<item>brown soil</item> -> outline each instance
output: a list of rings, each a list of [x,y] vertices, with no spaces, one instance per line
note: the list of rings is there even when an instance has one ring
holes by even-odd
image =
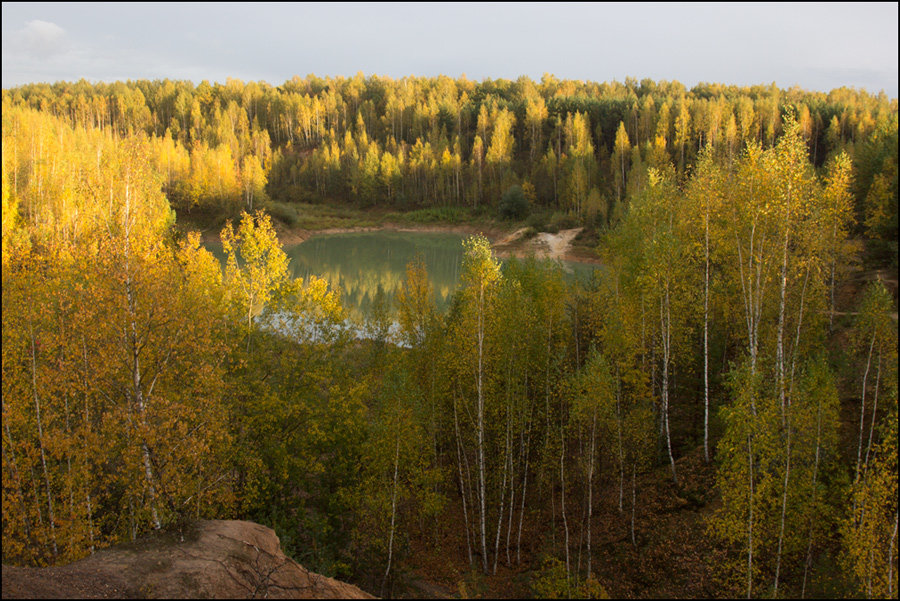
[[[197,522],[182,536],[177,533],[154,533],[133,543],[123,544],[97,552],[89,557],[64,566],[41,568],[2,566],[2,598],[248,598],[261,597],[284,598],[373,598],[357,587],[310,572],[289,558],[281,551],[279,540],[272,529],[251,522],[215,520]]]
[[[631,484],[629,475],[625,477],[622,513],[618,509],[619,491],[617,479],[594,489],[596,506],[592,523],[592,571],[602,587],[613,598],[706,598],[731,594],[717,578],[714,566],[722,561],[724,550],[711,541],[707,531],[709,517],[721,503],[715,489],[715,467],[703,462],[703,449],[699,447],[691,450],[676,461],[679,485],[674,484],[667,463],[636,478],[635,546],[631,539]],[[511,537],[510,566],[506,565],[505,530],[496,575],[477,576],[480,554],[474,549],[475,571],[468,565],[461,507],[453,505],[439,521],[437,536],[432,531],[411,533],[410,554],[404,563],[406,582],[392,591],[394,596],[409,598],[448,598],[460,596],[482,596],[490,598],[527,598],[533,595],[532,581],[540,576],[540,562],[545,553],[562,557],[562,537],[558,531],[555,541],[550,531],[552,523],[550,498],[545,498],[544,504],[528,509],[521,541],[521,563],[516,566],[516,532]],[[577,551],[580,538],[584,535],[577,518],[579,501],[569,497],[572,571],[586,570],[586,553]],[[557,505],[556,527],[561,530]],[[554,491],[557,502],[561,491]]]
[[[574,241],[584,228],[576,228],[561,230],[556,234],[541,232],[529,238],[523,237],[528,228],[521,228],[498,239],[492,241],[497,255],[504,258],[509,257],[526,257],[532,255],[538,258],[546,258],[558,260],[599,263],[599,259],[591,249],[573,246]]]

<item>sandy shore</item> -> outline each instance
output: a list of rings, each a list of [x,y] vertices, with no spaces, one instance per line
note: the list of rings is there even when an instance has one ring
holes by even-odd
[[[493,242],[494,250],[499,257],[524,257],[532,255],[538,258],[543,258],[590,263],[600,263],[599,257],[589,250],[583,247],[577,248],[573,247],[574,240],[583,228],[576,228],[561,230],[557,233],[540,232],[530,238],[523,237],[528,228],[521,228]]]

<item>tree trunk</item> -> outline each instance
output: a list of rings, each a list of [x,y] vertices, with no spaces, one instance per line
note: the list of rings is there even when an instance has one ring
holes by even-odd
[[[466,490],[462,468],[462,456],[460,435],[458,421],[458,415],[455,398],[454,401],[454,423],[456,434],[458,465],[460,487],[463,509],[466,535],[467,553],[470,567],[473,567],[473,560],[470,537],[466,498]]]
[[[805,598],[805,593],[808,571],[810,565],[813,542],[813,532],[817,491],[817,480],[820,457],[821,443],[821,399],[817,407],[816,436],[816,442],[815,459],[812,483],[812,506],[813,510],[810,516],[809,535],[809,539],[806,559],[804,567],[804,573],[801,592],[801,598]]]
[[[865,410],[865,403],[867,383],[868,374],[870,369],[872,354],[876,337],[874,330],[871,342],[863,378],[862,386],[861,399],[860,424],[858,446],[858,453],[857,460],[855,481],[859,481],[862,458],[862,446],[864,426]]]
[[[492,573],[496,575],[499,553],[499,544],[503,521],[505,494],[506,485],[508,473],[507,467],[508,465],[508,458],[504,463],[504,467],[503,480],[501,485],[498,518],[495,539],[494,561],[493,566]]]
[[[10,466],[12,474],[16,484],[16,490],[17,496],[20,502],[23,519],[24,532],[26,539],[31,539],[30,524],[25,497],[19,474],[14,448],[14,444],[8,424],[3,424],[9,443]],[[2,448],[3,459],[6,460],[6,447],[5,444]]]
[[[833,332],[833,326],[835,307],[834,291],[835,289],[835,259],[832,258],[830,273],[830,300],[829,323],[829,332]]]
[[[748,442],[749,476],[749,506],[748,529],[748,563],[747,586],[747,598],[750,599],[752,594],[752,569],[753,547],[753,505],[754,495],[753,472],[753,460],[751,436],[748,431]]]
[[[705,271],[704,294],[704,330],[703,334],[704,346],[704,453],[704,459],[707,464],[710,460],[708,445],[709,432],[708,428],[709,408],[708,360],[709,351],[708,340],[709,292],[709,208],[707,203],[705,218]]]
[[[142,345],[138,340],[137,327],[137,311],[131,270],[130,237],[131,220],[130,203],[130,185],[126,182],[125,190],[124,243],[125,290],[127,302],[128,317],[130,329],[129,344],[131,356],[132,394],[132,411],[136,411],[142,430],[146,429],[146,419],[143,392],[141,388],[141,377],[139,356]],[[150,451],[145,439],[146,433],[141,431],[139,435],[143,465],[150,498],[150,507],[154,529],[159,530],[161,526],[156,505],[157,494],[151,464]]]
[[[52,493],[46,459],[45,450],[43,443],[43,434],[40,405],[37,389],[36,378],[36,354],[34,334],[33,329],[30,330],[31,352],[31,362],[33,397],[35,405],[37,431],[43,474],[46,488],[52,548],[52,553],[55,558],[58,554],[58,549],[55,531],[55,519],[53,505]]]
[[[898,512],[895,510],[895,524],[891,539],[889,550],[888,565],[888,598],[892,598],[893,592],[893,560],[895,544],[898,533]]]
[[[777,598],[778,594],[779,577],[786,518],[787,501],[789,485],[791,461],[791,446],[790,415],[787,415],[787,422],[786,459],[786,464],[783,490],[783,494],[780,523],[780,528],[776,560],[776,567],[773,597]]]
[[[595,435],[596,427],[596,410],[592,420],[590,445],[589,452],[588,489],[587,524],[587,576],[590,577],[592,566],[591,543],[591,525],[593,500],[592,489],[594,466]]]
[[[517,565],[521,565],[521,540],[523,521],[525,510],[525,502],[527,489],[528,471],[528,465],[530,445],[530,440],[531,426],[529,421],[527,432],[524,443],[523,452],[524,457],[523,482],[521,497],[521,505],[518,525],[517,542],[516,561]]]
[[[616,408],[617,430],[619,465],[619,495],[618,504],[619,512],[623,513],[624,466],[624,461],[622,433],[621,398],[621,382],[619,378],[619,371],[617,366],[616,371]]]
[[[398,415],[398,422],[397,435],[395,449],[395,455],[393,479],[391,517],[387,567],[383,579],[381,590],[381,596],[383,596],[385,585],[389,576],[392,562],[392,550],[395,531],[396,505],[399,459],[400,438],[399,423],[399,413]]]
[[[634,549],[636,548],[635,527],[636,490],[636,464],[632,461],[632,493],[631,516],[631,538]]]
[[[565,475],[564,466],[565,444],[561,426],[560,465],[561,497],[561,514],[564,526],[565,542],[566,569],[567,581],[567,590],[569,586],[570,572],[569,528],[568,530],[565,496]]]
[[[782,425],[785,426],[787,419],[786,415],[787,411],[786,407],[784,357],[784,333],[786,306],[787,274],[788,266],[788,248],[790,236],[791,198],[791,191],[789,186],[788,192],[786,220],[784,224],[785,230],[783,246],[783,253],[780,280],[780,296],[776,340],[776,358],[777,382],[782,414]]]
[[[671,329],[669,306],[669,297],[668,282],[666,282],[665,289],[664,300],[661,296],[661,332],[663,351],[663,361],[662,404],[663,418],[665,426],[667,447],[674,484],[678,485],[678,480],[672,451],[668,409],[668,370],[670,347],[670,327]]]
[[[478,404],[477,423],[480,502],[480,535],[482,551],[482,566],[484,574],[488,573],[486,537],[486,506],[485,483],[484,434],[484,402],[482,382],[483,376],[484,305],[484,284],[482,283],[479,292],[478,321],[478,363],[477,384]]]
[[[877,362],[875,387],[873,395],[873,399],[872,418],[870,424],[867,447],[863,467],[867,466],[869,461],[869,457],[871,450],[873,441],[874,429],[876,418],[878,403],[878,395],[880,383],[880,379],[882,359],[882,353],[880,348]]]

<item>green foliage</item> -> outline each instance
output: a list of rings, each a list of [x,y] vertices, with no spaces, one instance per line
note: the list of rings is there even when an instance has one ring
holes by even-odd
[[[384,216],[383,220],[387,222],[399,221],[425,224],[438,223],[458,223],[467,221],[471,218],[471,214],[467,209],[460,207],[430,207],[428,208],[418,209],[401,213],[389,213]]]
[[[225,279],[233,293],[232,299],[238,309],[247,316],[248,349],[253,318],[261,313],[272,296],[287,280],[287,270],[288,260],[278,241],[269,217],[260,211],[252,216],[242,211],[240,226],[235,234],[230,221],[220,235],[226,259]]]
[[[881,443],[875,448],[871,461],[862,477],[853,487],[851,493],[851,511],[842,525],[845,549],[844,562],[854,584],[857,594],[869,598],[889,598],[898,591],[897,552],[897,502],[898,486],[896,386],[891,406],[880,425]]]
[[[469,562],[476,594],[493,590],[497,565],[522,574],[535,536],[552,545],[530,582],[534,596],[605,597],[591,563],[610,556],[590,526],[614,533],[663,510],[647,486],[665,456],[689,476],[709,392],[717,466],[714,511],[704,546],[715,552],[726,594],[807,594],[843,577],[860,596],[896,595],[897,351],[894,298],[880,282],[867,289],[857,316],[826,326],[835,288],[846,277],[852,232],[865,232],[883,263],[896,239],[896,107],[885,99],[846,89],[823,95],[765,87],[561,81],[346,78],[306,77],[275,88],[259,83],[140,82],[25,86],[3,92],[3,560],[58,564],[155,527],[198,518],[250,518],[274,526],[287,552],[311,569],[391,593],[419,559],[412,550],[434,549],[449,571]],[[423,258],[411,264],[396,297],[396,327],[382,295],[368,319],[368,339],[358,340],[349,332],[337,284],[314,276],[292,279],[271,218],[305,229],[492,220],[498,210],[505,219],[527,219],[526,236],[588,224],[602,233],[603,265],[588,284],[571,283],[557,263],[509,260],[501,266],[483,235],[464,242],[460,285],[446,317],[437,311]],[[249,210],[223,229],[224,272],[193,234],[172,235],[173,209],[197,222],[213,223]],[[825,351],[838,345],[846,357],[844,370],[832,369]],[[637,555],[653,539],[630,528]],[[626,584],[609,580],[610,591],[632,594]],[[857,469],[845,456],[844,447],[858,450]],[[676,495],[695,498],[688,480]]]
[[[90,84],[86,82],[27,85],[4,91],[5,107],[50,111],[75,128],[146,134],[152,143],[148,161],[163,177],[165,192],[179,214],[221,223],[242,209],[252,212],[269,198],[282,203],[330,201],[362,207],[495,209],[504,191],[514,182],[526,182],[528,204],[568,213],[593,225],[617,220],[629,197],[642,191],[648,167],[676,166],[679,174],[688,173],[702,146],[730,161],[750,143],[773,147],[784,130],[781,115],[794,112],[816,166],[845,149],[853,155],[860,224],[871,213],[878,239],[891,245],[891,215],[896,216],[896,179],[887,164],[896,165],[896,107],[887,99],[861,91],[837,90],[828,95],[770,86],[743,87],[704,84],[689,90],[677,82],[643,85],[548,79],[536,83],[525,77],[513,82],[439,78],[317,78],[313,76],[274,86],[261,82],[194,83],[166,80]],[[886,185],[894,191],[893,197],[877,192]],[[873,184],[879,174],[887,174],[880,187]]]
[[[548,599],[557,599],[573,597],[566,570],[566,566],[564,562],[555,557],[549,556],[543,560],[540,570],[532,580],[531,587],[532,593],[535,598]]]
[[[527,217],[529,210],[529,203],[523,191],[521,186],[516,185],[510,187],[504,192],[498,205],[500,217],[504,219],[513,220],[520,220]]]
[[[270,202],[265,204],[266,211],[273,217],[289,227],[293,227],[298,224],[299,218],[297,210],[295,206],[288,203]]]

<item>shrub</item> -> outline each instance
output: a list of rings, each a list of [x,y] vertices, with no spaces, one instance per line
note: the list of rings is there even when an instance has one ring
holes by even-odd
[[[292,206],[288,204],[279,202],[268,202],[265,207],[269,214],[280,221],[287,226],[292,227],[296,225],[298,220],[298,215],[296,209]]]
[[[527,199],[521,186],[515,185],[507,189],[501,198],[499,205],[499,210],[501,218],[506,219],[512,219],[516,220],[525,218],[528,214],[529,210],[529,204]]]
[[[577,219],[573,216],[566,213],[558,212],[553,214],[551,221],[551,226],[555,228],[555,233],[562,229],[569,229],[577,227],[580,225]]]
[[[527,217],[526,223],[529,227],[534,228],[537,232],[546,231],[546,227],[549,219],[549,214],[545,211],[536,211]]]

